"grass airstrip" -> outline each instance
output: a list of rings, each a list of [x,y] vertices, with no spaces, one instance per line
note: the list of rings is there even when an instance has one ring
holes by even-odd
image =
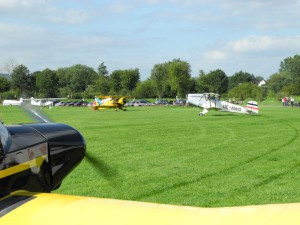
[[[41,110],[54,121],[68,124],[81,131],[86,141],[88,154],[94,158],[96,163],[92,163],[86,158],[64,181],[61,187],[54,192],[66,194],[92,196],[171,204],[210,207],[280,203],[300,202],[300,108],[281,107],[279,104],[260,106],[260,114],[252,116],[217,112],[211,112],[202,117],[198,116],[200,109],[195,107],[129,107],[127,112],[110,110],[102,111],[93,111],[89,108],[81,107],[55,107]],[[2,120],[7,124],[30,122],[30,117],[17,107],[1,107]]]

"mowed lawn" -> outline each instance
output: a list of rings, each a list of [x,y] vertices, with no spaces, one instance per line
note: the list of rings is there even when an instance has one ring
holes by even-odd
[[[55,192],[74,195],[82,195],[182,205],[210,207],[296,202],[300,202],[300,108],[285,108],[278,106],[261,106],[259,115],[252,116],[217,112],[211,112],[202,117],[198,116],[200,109],[193,107],[130,107],[127,112],[110,110],[102,111],[93,111],[88,108],[66,107],[55,107],[51,109],[42,109],[53,121],[65,123],[70,125],[81,131],[87,143],[87,152],[94,160],[85,159],[64,181],[61,187]],[[30,118],[14,107],[0,107],[4,124],[29,122]]]

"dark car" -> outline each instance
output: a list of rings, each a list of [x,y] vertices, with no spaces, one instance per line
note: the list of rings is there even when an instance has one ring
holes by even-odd
[[[157,105],[168,105],[169,104],[167,100],[159,99],[155,101],[154,104]]]
[[[83,101],[77,101],[79,102],[75,102],[73,106],[86,106],[87,104],[87,102]]]
[[[184,99],[177,99],[177,100],[173,102],[173,105],[182,106],[186,105],[186,100]]]

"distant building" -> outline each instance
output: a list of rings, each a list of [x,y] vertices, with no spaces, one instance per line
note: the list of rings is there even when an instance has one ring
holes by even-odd
[[[257,85],[260,87],[266,85],[266,81],[264,80],[260,81],[261,82]]]

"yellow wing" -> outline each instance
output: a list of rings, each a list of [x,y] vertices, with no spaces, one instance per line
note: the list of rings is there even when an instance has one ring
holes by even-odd
[[[28,225],[53,225],[68,224],[77,225],[81,224],[122,225],[126,224],[137,225],[158,225],[162,224],[167,225],[191,225],[195,224],[208,225],[281,225],[285,224],[292,225],[300,225],[300,203],[238,207],[218,208],[202,208],[166,205],[119,200],[72,196],[68,196],[56,194],[37,194],[21,193],[19,192],[4,199],[0,200],[0,225],[7,225],[17,224]],[[11,204],[7,207],[3,209],[4,204]],[[20,197],[20,201],[16,200]]]

